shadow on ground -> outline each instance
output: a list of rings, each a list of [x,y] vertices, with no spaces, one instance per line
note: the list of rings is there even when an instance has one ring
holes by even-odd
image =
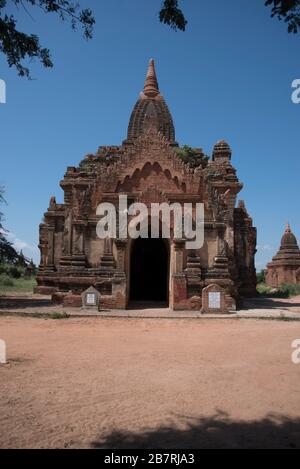
[[[298,307],[300,313],[300,302],[292,302],[282,299],[270,298],[264,297],[260,297],[262,298],[245,299],[243,305],[242,309],[244,310],[253,309],[287,309],[294,308]]]
[[[283,416],[270,414],[260,421],[232,421],[226,413],[219,410],[215,416],[202,418],[195,418],[185,417],[180,418],[180,429],[177,425],[161,427],[154,430],[148,430],[138,433],[119,431],[115,431],[92,442],[91,447],[95,448],[116,449],[189,449],[235,448],[248,449],[263,448],[300,449],[300,418],[292,419]]]
[[[0,298],[0,307],[1,309],[6,308],[17,308],[15,309],[21,308],[42,307],[49,306],[53,306],[51,299],[41,299],[27,298],[19,297],[21,298],[14,297],[16,298],[10,298],[2,297],[4,298]]]

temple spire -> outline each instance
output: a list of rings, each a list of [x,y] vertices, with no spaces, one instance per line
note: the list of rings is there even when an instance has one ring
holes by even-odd
[[[128,127],[127,141],[131,142],[137,137],[149,130],[149,127],[155,127],[167,141],[175,143],[175,132],[171,114],[165,101],[162,95],[160,94],[153,60],[152,58],[149,62],[144,88],[140,93],[137,101],[132,111]]]
[[[287,222],[285,230],[285,233],[291,233],[291,228],[289,222]]]
[[[159,94],[159,90],[158,83],[155,70],[154,61],[153,59],[150,59],[146,77],[143,93],[148,97],[153,98]]]

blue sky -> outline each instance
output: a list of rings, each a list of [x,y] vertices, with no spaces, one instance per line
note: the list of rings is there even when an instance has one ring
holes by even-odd
[[[88,42],[55,17],[30,9],[32,18],[22,9],[18,10],[19,26],[40,36],[42,44],[50,48],[55,66],[52,70],[45,70],[37,63],[31,64],[33,81],[18,77],[13,69],[9,69],[4,58],[0,57],[0,77],[7,83],[7,103],[0,106],[1,138],[1,162],[0,185],[5,186],[8,205],[4,208],[7,228],[13,233],[12,237],[28,256],[38,260],[38,226],[53,194],[62,203],[63,195],[59,185],[67,166],[77,165],[84,155],[96,151],[99,145],[120,144],[125,137],[130,113],[143,84],[149,58],[154,57],[160,88],[173,115],[177,142],[203,148],[210,155],[215,141],[225,138],[233,149],[233,163],[244,186],[239,198],[244,199],[258,229],[257,268],[262,268],[278,248],[285,222],[289,221],[296,235],[300,240],[299,194],[299,178],[300,170],[299,147],[300,106],[291,102],[291,82],[300,76],[300,35],[287,35],[286,25],[271,18],[263,0],[217,0],[210,2],[182,0],[181,4],[188,21],[187,32],[176,32],[159,23],[157,15],[161,4],[161,0],[81,0],[81,5],[92,7],[97,21],[93,40]]]

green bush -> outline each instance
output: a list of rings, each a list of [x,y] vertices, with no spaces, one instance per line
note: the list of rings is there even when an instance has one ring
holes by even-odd
[[[204,169],[206,167],[208,163],[209,157],[203,153],[202,149],[194,148],[191,147],[187,145],[182,146],[176,149],[176,150],[179,157],[183,162],[192,168],[196,168],[200,166]]]
[[[300,295],[300,285],[295,285],[285,284],[280,287],[281,288],[276,289],[268,286],[263,283],[259,283],[257,286],[257,292],[263,296],[275,298],[288,298],[293,296]]]
[[[16,278],[16,279],[21,277],[22,275],[22,269],[15,266],[10,266],[9,270],[8,268],[8,273],[11,277]]]
[[[272,293],[269,293],[268,296],[275,298],[289,298],[290,295],[288,291],[281,288],[279,288],[279,289]]]
[[[3,275],[0,275],[0,290],[5,291],[5,293],[12,291],[27,292],[32,292],[37,283],[36,284],[36,279],[33,277],[27,279],[23,277],[21,277],[17,279],[13,279],[5,274],[6,275],[2,274]],[[3,280],[6,281],[3,284]]]
[[[280,291],[285,294],[287,294],[287,297],[296,296],[296,295],[300,295],[300,285],[295,285],[285,284],[280,287]]]
[[[2,263],[4,264],[0,264],[0,275],[3,274],[9,275],[10,268],[13,266],[10,264]]]
[[[0,264],[0,274],[5,274],[13,278],[19,278],[24,275],[25,269],[22,267],[11,264]]]
[[[0,276],[0,285],[5,286],[11,287],[14,286],[14,282],[7,274],[3,273]]]
[[[257,286],[257,290],[259,294],[264,295],[268,295],[273,289],[269,287],[263,283],[258,283]]]
[[[52,319],[65,319],[69,317],[69,315],[67,313],[63,312],[64,313],[56,312],[52,312],[54,313],[50,313],[49,317]]]

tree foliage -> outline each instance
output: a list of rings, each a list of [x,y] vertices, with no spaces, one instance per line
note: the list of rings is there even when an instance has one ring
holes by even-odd
[[[13,5],[19,8],[23,8],[28,14],[31,14],[26,7],[39,8],[46,13],[50,13],[57,14],[62,21],[69,21],[73,30],[80,26],[82,27],[84,36],[87,40],[92,37],[93,28],[95,20],[90,9],[81,9],[77,3],[69,0],[0,0],[0,51],[6,55],[8,66],[16,68],[19,75],[30,77],[30,72],[28,67],[24,66],[23,61],[26,59],[38,59],[44,67],[53,67],[49,49],[42,47],[39,40],[38,36],[34,34],[27,34],[21,31],[17,27],[17,21],[14,15],[9,13],[8,10]]]
[[[34,34],[28,34],[18,29],[16,16],[10,12],[12,6],[24,9],[30,16],[33,9],[38,7],[47,14],[51,13],[56,15],[63,21],[68,21],[74,31],[78,26],[82,28],[84,37],[89,40],[92,37],[95,20],[92,11],[88,8],[81,9],[77,1],[67,0],[0,0],[0,50],[6,57],[9,66],[16,68],[19,75],[30,77],[30,73],[29,68],[24,65],[24,60],[38,59],[44,67],[52,67],[53,65],[49,49],[41,46],[40,41],[38,36]],[[300,0],[262,0],[266,6],[271,8],[271,16],[277,18],[286,22],[290,33],[297,33],[300,27]],[[185,31],[187,24],[183,11],[179,7],[179,0],[163,0],[159,15],[160,21],[175,30]]]
[[[288,33],[297,33],[300,26],[300,0],[265,0],[265,6],[271,6],[271,16],[276,17],[280,20],[282,20],[287,23],[288,27]]]
[[[185,146],[179,147],[176,149],[177,153],[180,159],[191,168],[196,168],[200,166],[203,168],[207,166],[209,158],[208,156],[203,153],[202,149],[197,148],[193,148],[187,145],[183,145]]]
[[[10,264],[15,262],[19,259],[19,255],[16,251],[12,244],[12,243],[7,240],[6,233],[7,233],[3,226],[3,214],[4,213],[0,212],[0,264],[5,263]],[[0,203],[5,203],[4,194],[3,188],[0,188]]]
[[[257,282],[260,283],[265,283],[265,271],[263,268],[261,271],[257,273]]]
[[[159,18],[161,22],[168,25],[173,29],[178,30],[185,31],[186,26],[187,22],[182,11],[178,7],[178,0],[164,0],[162,7],[159,13]]]
[[[271,7],[271,16],[276,17],[280,20],[282,20],[288,24],[288,32],[293,33],[297,33],[300,26],[300,0],[263,0],[265,5]],[[159,14],[160,21],[171,26],[174,30],[178,29],[185,32],[187,22],[182,11],[178,6],[178,0],[164,0],[161,10]]]

